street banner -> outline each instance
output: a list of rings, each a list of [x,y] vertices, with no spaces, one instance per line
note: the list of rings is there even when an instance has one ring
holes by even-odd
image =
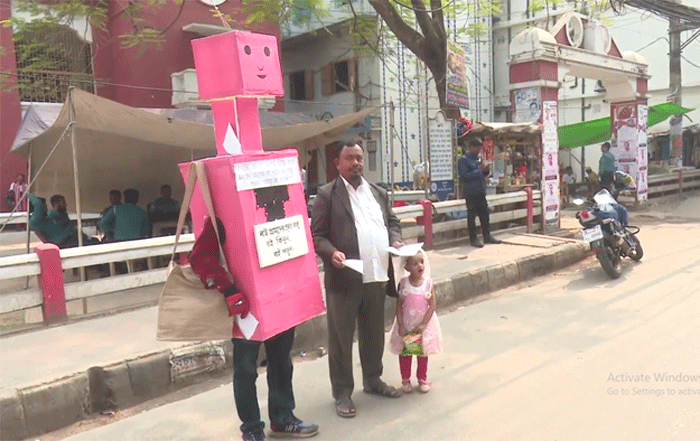
[[[436,113],[436,117],[429,120],[429,145],[431,192],[437,196],[440,201],[446,200],[450,194],[454,192],[453,166],[454,162],[453,153],[454,151],[453,146],[454,122],[445,118],[444,112],[440,111]]]
[[[541,96],[539,87],[532,87],[515,90],[513,92],[514,111],[513,122],[518,123],[537,123],[541,116]]]
[[[542,150],[542,193],[544,210],[545,226],[545,233],[559,229],[559,211],[560,207],[559,190],[558,142],[557,130],[558,122],[556,101],[545,101],[541,104],[543,109]]]
[[[612,135],[610,152],[612,153],[616,160],[618,170],[622,171],[630,175],[637,182],[638,135],[638,110],[635,102],[611,103],[611,111],[612,115],[611,122],[612,125],[611,130]]]
[[[638,107],[638,138],[637,167],[637,177],[636,181],[637,189],[637,201],[643,201],[648,199],[648,153],[647,134],[648,108],[646,105],[640,104]]]
[[[464,109],[469,109],[469,91],[467,79],[466,51],[451,40],[447,40],[446,100],[447,104],[454,105]]]

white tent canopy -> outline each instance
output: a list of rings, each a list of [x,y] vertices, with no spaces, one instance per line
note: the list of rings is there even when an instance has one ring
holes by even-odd
[[[66,196],[70,211],[76,211],[71,132],[75,134],[82,212],[98,212],[108,205],[108,192],[112,189],[136,188],[140,193],[140,205],[144,206],[158,196],[161,185],[170,184],[177,199],[184,190],[177,164],[195,159],[214,156],[216,152],[213,125],[179,119],[178,111],[149,111],[126,106],[74,88],[73,93],[57,114],[51,109],[39,112],[28,110],[11,149],[28,159],[31,165],[31,177],[37,176],[31,191],[45,198],[58,193]],[[334,141],[350,127],[379,109],[371,108],[327,121],[302,122],[297,124],[263,128],[263,143],[265,150],[275,150],[289,147],[299,149],[301,164],[308,160],[308,152]],[[70,129],[72,105],[74,126]],[[45,162],[42,173],[36,174]]]

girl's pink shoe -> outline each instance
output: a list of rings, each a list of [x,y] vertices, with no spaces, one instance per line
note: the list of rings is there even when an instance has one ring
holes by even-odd
[[[402,381],[402,385],[401,390],[402,388],[403,393],[407,394],[412,392],[413,391],[413,387],[411,384],[410,380],[406,380],[408,381]]]
[[[431,383],[429,382],[420,380],[419,383],[419,388],[420,392],[425,393],[429,392],[431,388]]]

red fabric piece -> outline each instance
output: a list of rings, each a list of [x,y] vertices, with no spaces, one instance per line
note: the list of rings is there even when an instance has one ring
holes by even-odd
[[[230,315],[232,316],[240,314],[241,318],[244,318],[248,315],[250,307],[249,303],[246,297],[240,293],[236,293],[226,297],[226,302],[228,306]]]
[[[199,275],[202,282],[206,287],[206,281],[210,279],[214,281],[214,287],[218,290],[223,293],[234,285],[229,278],[227,272],[221,265],[219,261],[219,248],[215,232],[210,218],[206,217],[204,221],[204,226],[202,231],[196,240],[190,253],[189,258],[190,264],[195,274]]]

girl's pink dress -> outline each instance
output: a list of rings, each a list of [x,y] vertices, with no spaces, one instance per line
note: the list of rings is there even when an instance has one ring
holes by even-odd
[[[432,279],[426,277],[420,287],[412,286],[406,276],[400,281],[398,290],[400,298],[404,300],[403,307],[403,321],[406,328],[409,332],[422,322],[429,305],[428,300],[431,294],[432,283]],[[425,355],[430,355],[439,353],[442,349],[442,334],[437,316],[434,312],[423,332],[422,337],[422,341],[423,351]],[[404,345],[402,338],[398,332],[398,324],[396,318],[390,332],[389,348],[392,353],[399,354],[403,351]]]

